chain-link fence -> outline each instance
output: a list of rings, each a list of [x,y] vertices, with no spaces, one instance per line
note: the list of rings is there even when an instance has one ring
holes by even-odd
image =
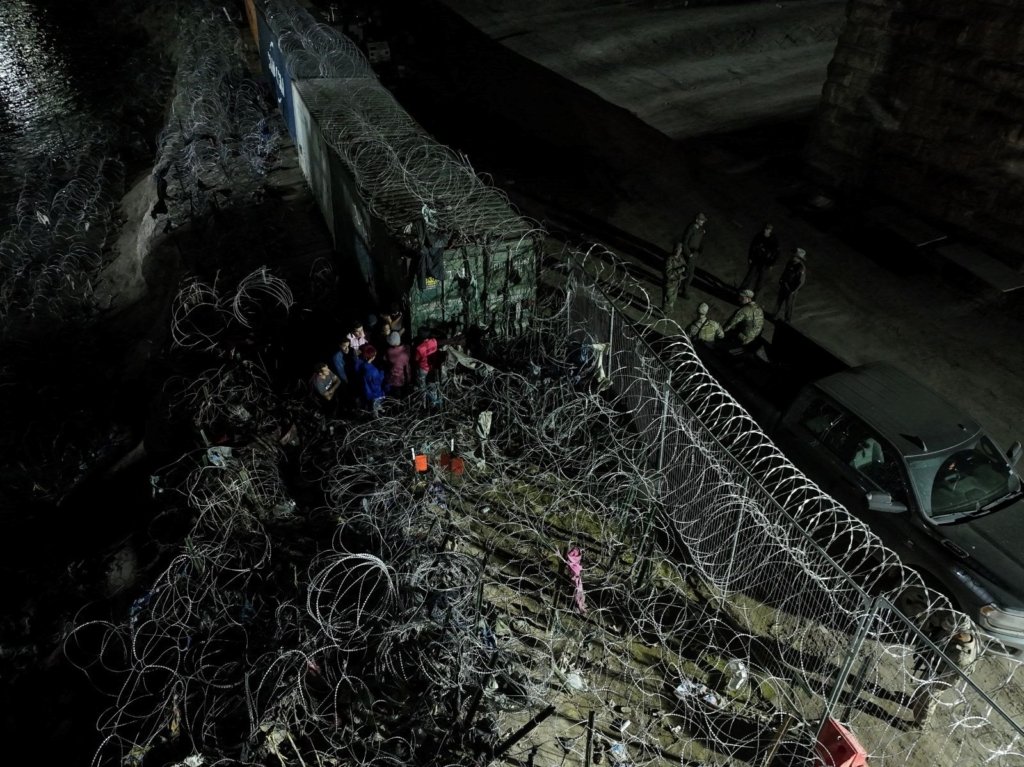
[[[650,440],[649,463],[661,479],[661,505],[649,510],[642,541],[658,535],[669,542],[689,566],[713,612],[704,638],[706,657],[691,689],[697,690],[717,671],[752,685],[747,695],[763,697],[806,727],[798,736],[808,750],[834,736],[833,724],[841,722],[858,739],[874,764],[1023,764],[1024,754],[1018,662],[976,633],[968,618],[952,609],[944,596],[929,590],[874,534],[791,465],[749,416],[705,369],[685,334],[655,341],[617,307],[648,304],[641,288],[608,270],[606,253],[600,277],[594,277],[596,259],[582,261],[569,280],[568,335],[598,353],[599,378],[627,403],[637,429]],[[735,718],[718,717],[707,702],[688,724],[692,736],[720,743],[730,738],[721,728],[737,726]],[[892,604],[911,591],[925,608],[910,618]],[[780,742],[789,723],[774,723]]]

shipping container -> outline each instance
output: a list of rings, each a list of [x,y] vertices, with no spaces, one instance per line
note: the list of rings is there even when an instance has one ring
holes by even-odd
[[[288,130],[294,141],[296,136],[290,71],[285,57],[280,48],[279,41],[262,13],[257,10],[260,58],[264,74],[269,80],[274,91],[277,103]]]
[[[506,335],[524,330],[532,316],[538,266],[538,243],[529,224],[512,210],[504,196],[477,177],[465,158],[429,137],[376,78],[368,62],[352,41],[333,28],[317,22],[297,5],[276,0],[256,0],[262,58],[278,92],[278,102],[297,146],[300,165],[330,231],[343,268],[362,283],[371,302],[380,307],[397,301],[406,305],[413,329],[425,324],[444,335],[478,325]]]

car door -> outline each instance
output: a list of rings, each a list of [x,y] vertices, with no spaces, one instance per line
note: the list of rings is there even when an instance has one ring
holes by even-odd
[[[849,413],[826,397],[816,394],[804,399],[802,411],[797,414],[790,426],[798,438],[798,450],[804,470],[821,488],[851,509],[862,502],[867,491],[863,478],[840,457],[847,451],[853,420]]]
[[[787,413],[776,438],[783,451],[803,472],[826,492],[832,493],[836,472],[840,469],[833,453],[825,448],[823,440],[843,429],[843,411],[829,401],[812,390],[801,395]]]
[[[846,410],[822,393],[813,392],[797,403],[798,411],[793,413],[789,425],[793,447],[793,460],[811,479],[852,513],[862,519],[891,546],[903,549],[910,517],[908,511],[873,511],[868,508],[867,497],[868,492],[888,493],[894,502],[908,506],[910,501],[905,467],[898,451],[864,421]]]

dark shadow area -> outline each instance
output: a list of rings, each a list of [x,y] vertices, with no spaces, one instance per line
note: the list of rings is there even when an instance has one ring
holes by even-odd
[[[497,185],[514,197],[516,184],[547,191],[536,193],[540,203],[560,198],[564,193],[582,187],[588,189],[587,214],[597,219],[605,218],[629,192],[616,180],[631,164],[630,155],[638,151],[649,157],[673,152],[673,142],[622,109],[490,39],[444,5],[427,0],[406,3],[384,2],[392,38],[392,54],[404,69],[404,78],[387,83],[410,114],[441,142],[468,153],[477,170],[493,174]],[[542,219],[539,210],[527,210],[528,214]],[[628,146],[620,137],[629,133]]]

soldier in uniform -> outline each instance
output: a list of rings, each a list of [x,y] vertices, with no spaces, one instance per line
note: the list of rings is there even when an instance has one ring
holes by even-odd
[[[762,309],[754,300],[754,294],[752,290],[747,289],[740,291],[740,300],[741,304],[722,330],[727,334],[734,333],[735,347],[750,347],[760,336],[764,322],[764,314]]]
[[[698,315],[692,324],[685,330],[689,338],[711,345],[724,338],[724,332],[720,323],[709,317],[709,304],[701,303],[698,307]]]
[[[701,211],[692,223],[687,227],[677,248],[681,248],[686,261],[686,272],[683,287],[683,298],[688,300],[690,285],[694,276],[697,259],[702,254],[703,242],[706,232],[707,216]]]
[[[909,706],[915,724],[921,728],[929,725],[945,691],[956,684],[959,676],[955,667],[969,673],[978,657],[979,648],[972,628],[955,616],[947,614],[940,617],[931,615],[926,625],[922,626],[931,641],[940,649],[953,664],[949,664],[928,647],[921,647],[915,654],[913,673],[919,683],[910,696]]]
[[[780,277],[778,298],[774,314],[777,318],[782,310],[782,318],[787,322],[791,321],[794,308],[796,295],[806,280],[807,271],[805,261],[807,252],[801,248],[796,248],[792,257],[789,261]]]
[[[681,244],[677,244],[673,252],[665,261],[662,302],[662,309],[667,314],[673,310],[675,301],[687,266],[686,260],[683,255]]]
[[[779,244],[771,223],[765,223],[764,228],[754,236],[748,251],[748,270],[741,283],[740,289],[752,289],[756,292],[760,290],[765,273],[773,267],[777,260],[779,252]]]

